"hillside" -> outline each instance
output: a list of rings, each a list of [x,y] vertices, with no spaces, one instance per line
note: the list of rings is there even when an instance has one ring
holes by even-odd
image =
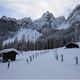
[[[23,28],[21,29],[19,30],[21,31],[18,31],[15,37],[9,39],[4,41],[3,44],[4,46],[7,42],[7,45],[10,41],[10,43],[14,42],[17,37],[18,41],[19,41],[24,37],[26,40],[27,42],[28,40],[31,41],[35,42],[42,34],[35,30]]]

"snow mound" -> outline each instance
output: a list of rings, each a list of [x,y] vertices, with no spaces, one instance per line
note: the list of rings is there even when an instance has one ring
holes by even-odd
[[[4,46],[7,42],[7,45],[10,41],[10,43],[15,42],[13,41],[17,38],[19,42],[22,38],[24,34],[25,37],[27,42],[29,40],[35,42],[42,34],[41,35],[38,31],[30,29],[21,29],[21,30],[17,32],[16,36],[7,40],[3,42],[3,44]]]

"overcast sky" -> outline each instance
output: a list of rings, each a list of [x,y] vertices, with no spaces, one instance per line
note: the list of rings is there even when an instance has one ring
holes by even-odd
[[[4,15],[10,17],[20,18],[25,17],[31,17],[32,19],[36,19],[40,17],[41,17],[44,12],[48,11],[52,13],[53,13],[53,14],[55,17],[62,16],[62,15],[66,17],[70,14],[72,10],[76,5],[80,3],[80,0],[0,0],[0,17]]]

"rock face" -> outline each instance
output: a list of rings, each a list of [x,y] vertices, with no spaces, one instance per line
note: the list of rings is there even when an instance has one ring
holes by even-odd
[[[42,15],[42,17],[34,21],[33,22],[35,26],[37,29],[50,28],[56,28],[63,23],[63,18],[65,21],[65,18],[61,17],[60,17],[56,19],[53,15],[53,14],[48,11]]]
[[[33,26],[31,18],[23,18],[19,20],[17,20],[18,26],[20,26],[22,28],[31,28],[32,24]]]
[[[59,24],[60,25],[64,23],[65,23],[66,20],[64,16],[61,16],[56,18],[58,20]]]
[[[0,40],[2,36],[3,37],[8,37],[6,36],[10,37],[8,36],[13,34],[11,33],[17,32],[15,31],[19,31],[18,30],[16,19],[12,18],[7,18],[6,16],[2,16],[4,17],[0,18]]]
[[[66,22],[71,24],[75,22],[76,21],[80,21],[80,5],[77,5],[76,8],[74,8],[72,12],[69,16],[67,20],[68,21]]]
[[[59,26],[58,29],[66,29],[70,27],[73,27],[80,25],[80,5],[77,5],[73,10],[72,12],[67,19],[66,22]],[[76,28],[77,28],[78,27],[76,27]]]

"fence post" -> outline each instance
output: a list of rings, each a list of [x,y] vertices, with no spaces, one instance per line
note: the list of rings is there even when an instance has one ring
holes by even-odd
[[[56,59],[57,61],[58,59],[58,55],[57,53],[55,57]]]
[[[30,55],[30,63],[32,61],[32,57]]]
[[[34,53],[33,55],[33,60],[34,58]]]
[[[29,62],[27,58],[26,60],[29,65]]]
[[[9,69],[10,65],[11,60],[9,58],[8,63],[8,67]]]
[[[76,56],[76,63],[78,66],[78,56]]]
[[[61,61],[64,61],[63,57],[63,53],[61,56]]]

